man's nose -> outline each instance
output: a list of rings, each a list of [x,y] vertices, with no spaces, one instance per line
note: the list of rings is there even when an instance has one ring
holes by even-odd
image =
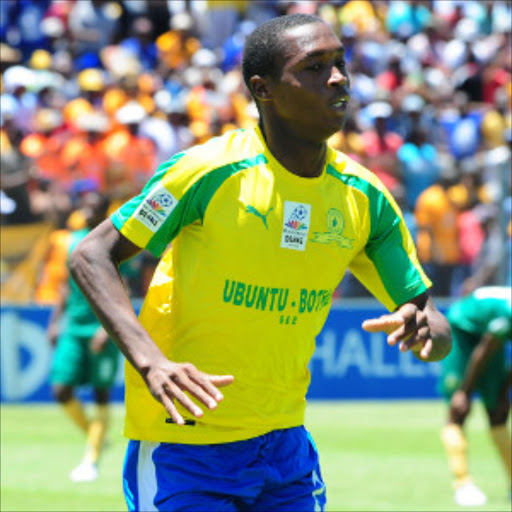
[[[341,71],[337,66],[333,66],[331,69],[330,75],[328,81],[328,85],[336,87],[337,86],[344,85],[347,81],[348,83],[348,76]]]

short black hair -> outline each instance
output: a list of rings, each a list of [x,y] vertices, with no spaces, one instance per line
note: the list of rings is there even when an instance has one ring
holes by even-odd
[[[277,79],[281,71],[280,58],[285,53],[283,44],[282,33],[287,30],[295,27],[315,23],[325,23],[321,18],[316,16],[303,14],[291,14],[277,17],[270,20],[257,27],[247,38],[244,47],[242,63],[242,70],[244,81],[252,96],[253,94],[250,79],[253,75],[268,76]]]

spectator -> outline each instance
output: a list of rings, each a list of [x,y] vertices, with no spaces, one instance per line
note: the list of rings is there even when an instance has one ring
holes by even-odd
[[[407,204],[406,193],[406,189],[403,185],[399,185],[393,189],[393,196],[400,208],[402,212],[405,223],[416,245],[417,242],[417,223],[414,212],[410,205]]]
[[[3,75],[3,87],[6,94],[6,98],[9,102],[9,114],[16,129],[25,134],[33,130],[32,121],[37,105],[37,97],[32,88],[35,81],[35,76],[33,70],[23,65],[16,65],[6,69]]]
[[[351,117],[347,120],[343,129],[331,137],[329,144],[336,149],[344,153],[359,162],[363,162],[365,148],[360,129],[359,128],[355,119]]]
[[[414,209],[417,200],[420,194],[429,187],[438,181],[440,170],[437,152],[434,146],[428,143],[426,133],[419,126],[412,129],[404,144],[398,149],[397,158],[400,165],[400,176],[405,187],[406,203],[408,208]]]
[[[201,48],[201,42],[193,34],[194,21],[192,17],[189,13],[183,12],[172,16],[170,23],[170,29],[159,36],[156,40],[156,44],[158,51],[160,66],[164,71],[173,70],[183,71],[189,63],[192,56],[195,52]]]
[[[52,232],[49,239],[49,245],[43,260],[42,265],[34,295],[34,301],[38,304],[56,306],[62,298],[62,289],[68,276],[67,265],[67,258],[69,249],[70,233],[70,229],[57,229]]]
[[[20,150],[23,155],[31,159],[35,167],[35,171],[39,177],[49,180],[66,180],[66,175],[61,160],[61,152],[66,139],[66,134],[58,130],[63,125],[63,120],[61,112],[56,109],[43,108],[36,113],[34,121],[34,131],[26,135],[21,142],[20,146]]]
[[[74,47],[73,52],[75,56],[80,57],[87,54],[96,55],[106,46],[114,41],[116,35],[120,28],[120,18],[122,13],[122,9],[119,3],[111,0],[81,0],[74,3],[69,15],[69,27],[71,36],[74,42]]]
[[[155,69],[157,67],[158,57],[157,47],[153,39],[153,24],[149,18],[140,16],[134,20],[131,28],[130,37],[123,40],[119,45],[127,50],[140,62],[142,70],[146,71]]]
[[[28,184],[35,185],[35,179],[31,175],[29,162],[15,149],[12,149],[8,152],[2,152],[0,156],[0,185],[2,192],[2,200],[6,209],[2,218],[2,223],[11,225],[18,224],[26,224],[36,222],[42,220],[41,215],[38,215],[33,209]]]
[[[460,250],[460,259],[454,277],[455,281],[454,288],[452,295],[457,297],[463,294],[462,289],[464,281],[470,277],[477,258],[481,250],[485,235],[478,217],[475,211],[474,207],[466,207],[461,210],[458,216],[457,222],[458,242]]]
[[[145,12],[153,26],[155,38],[159,36],[168,30],[170,26],[171,11],[175,6],[176,2],[170,2],[167,0],[142,0],[145,4]],[[130,0],[126,3],[132,3]]]
[[[496,94],[491,108],[487,109],[483,115],[481,125],[481,130],[484,147],[489,150],[506,144],[504,136],[506,130],[512,126],[512,112],[510,104],[510,100],[507,96],[505,89],[501,88]]]
[[[457,160],[473,156],[479,151],[482,140],[480,127],[482,115],[481,110],[473,110],[470,105],[468,95],[462,91],[458,91],[455,95],[453,108],[441,111],[439,119],[439,123],[444,132],[444,138],[448,150],[453,157]]]
[[[504,242],[500,231],[498,211],[495,206],[487,204],[481,204],[476,207],[474,212],[483,232],[484,237],[477,256],[474,261],[471,274],[462,284],[462,294],[466,295],[483,286],[490,286],[499,284],[501,264],[504,253]]]
[[[25,133],[16,122],[18,103],[12,95],[6,94],[2,94],[0,97],[0,127],[1,139],[0,152],[3,154],[10,152],[12,150],[17,151]]]
[[[90,180],[94,183],[97,190],[105,191],[108,184],[108,172],[110,165],[109,157],[105,152],[103,145],[104,136],[109,127],[108,118],[99,111],[82,115],[75,122],[77,131],[65,144],[62,150],[62,164],[65,169],[65,177],[63,181],[68,188],[77,180]]]
[[[116,199],[121,200],[140,192],[144,183],[148,180],[156,166],[156,145],[150,138],[139,136],[139,129],[141,122],[146,118],[147,113],[139,103],[130,101],[116,112],[116,119],[121,126],[108,135],[103,142],[103,147],[110,162],[110,167],[108,175],[108,184],[110,192]]]
[[[418,129],[424,132],[428,143],[434,144],[434,138],[431,132],[435,131],[435,119],[434,121],[435,112],[431,105],[429,105],[421,95],[415,93],[413,94],[408,94],[401,100],[398,108],[399,114],[396,119],[394,129],[404,140],[408,138],[412,130]]]
[[[138,135],[151,140],[154,144],[155,162],[160,163],[166,161],[174,152],[179,152],[178,145],[177,136],[174,129],[168,121],[166,112],[159,104],[159,100],[157,95],[155,95],[155,103],[157,107],[152,116],[147,116],[139,125]],[[166,94],[166,91],[160,91],[158,92]]]
[[[7,14],[7,19],[8,27],[6,31],[6,39],[12,41],[14,46],[18,48],[22,53],[24,59],[28,59],[34,50],[49,48],[48,40],[41,28],[41,24],[47,10],[51,4],[51,0],[32,1],[23,0],[14,2],[5,2],[8,4],[2,14]]]
[[[405,78],[405,74],[402,68],[402,60],[400,55],[395,54],[390,57],[385,70],[378,74],[376,79],[378,88],[390,92],[398,89],[403,86]]]
[[[432,14],[428,7],[429,2],[415,1],[403,1],[399,0],[390,2],[386,17],[386,27],[390,33],[400,39],[407,39],[412,36],[423,30],[430,21]]]
[[[355,27],[356,31],[361,34],[370,33],[380,29],[381,23],[378,14],[378,7],[372,2],[365,0],[350,0],[340,7],[339,12],[339,17],[341,25],[349,24]]]
[[[457,221],[458,209],[453,203],[448,194],[448,189],[455,181],[453,170],[449,167],[445,167],[441,172],[439,180],[420,194],[415,206],[415,215],[417,223],[418,233],[417,237],[418,257],[433,280],[435,293],[441,296],[450,297],[453,293],[453,277],[455,269],[460,261],[460,249],[458,243]]]
[[[207,8],[203,20],[202,38],[201,42],[204,47],[214,50],[221,47],[228,37],[236,31],[239,22],[249,3],[245,0],[229,0],[220,2],[212,0],[207,0]]]
[[[76,99],[84,99],[95,109],[101,111],[103,103],[103,99],[106,89],[105,73],[101,69],[94,67],[90,67],[79,72],[76,77],[77,84],[80,89],[80,98]]]
[[[402,138],[397,134],[388,130],[387,125],[387,120],[391,117],[393,109],[388,102],[381,101],[372,103],[367,107],[366,112],[373,124],[372,128],[363,131],[362,136],[365,160],[365,165],[375,173],[391,191],[400,181],[397,152],[403,143]]]

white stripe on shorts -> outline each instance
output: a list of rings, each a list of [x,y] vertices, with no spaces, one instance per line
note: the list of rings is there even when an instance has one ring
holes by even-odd
[[[154,504],[154,500],[157,490],[156,469],[152,459],[153,452],[161,443],[145,441],[140,441],[137,469],[138,502],[138,510],[148,512],[158,511]]]

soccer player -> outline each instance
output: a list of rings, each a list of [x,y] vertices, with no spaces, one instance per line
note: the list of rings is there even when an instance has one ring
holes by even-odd
[[[86,434],[87,441],[85,453],[82,461],[70,474],[70,479],[76,482],[96,480],[98,473],[98,464],[108,423],[109,392],[114,380],[118,366],[119,350],[107,334],[73,279],[69,277],[60,295],[60,299],[53,311],[48,328],[48,337],[51,345],[55,347],[50,376],[53,395],[76,425]],[[84,237],[105,218],[109,203],[105,197],[96,192],[87,192],[81,197],[78,211],[84,216],[86,228],[69,232],[69,254]],[[91,384],[94,390],[95,413],[92,418],[87,417],[82,403],[74,394],[75,387]]]
[[[72,255],[72,272],[106,328],[127,357],[125,434],[129,439],[124,468],[124,491],[129,510],[324,510],[326,497],[315,445],[304,427],[305,397],[310,378],[307,366],[330,307],[333,292],[348,266],[392,313],[364,322],[366,330],[387,332],[389,344],[411,351],[422,361],[440,360],[449,352],[451,341],[448,323],[428,295],[429,281],[419,265],[411,239],[395,201],[374,174],[327,146],[326,140],[343,126],[350,95],[342,43],[331,27],[316,17],[296,14],[275,18],[255,29],[245,42],[242,74],[261,114],[258,127],[230,132],[182,152],[160,166],[141,194],[124,204],[82,241]],[[137,318],[118,277],[117,265],[143,248],[162,258]]]
[[[470,411],[473,392],[479,392],[488,416],[491,437],[505,466],[512,489],[512,479],[511,458],[512,448],[510,436],[506,424],[510,408],[509,391],[512,383],[510,363],[506,361],[504,342],[511,340],[512,328],[512,288],[494,286],[478,288],[471,294],[459,300],[452,305],[447,314],[453,336],[453,350],[443,362],[440,383],[441,389],[449,403],[448,420],[442,430],[442,439],[454,479],[455,501],[460,506],[478,506],[486,503],[486,495],[474,484],[468,469],[467,443],[463,428]]]

